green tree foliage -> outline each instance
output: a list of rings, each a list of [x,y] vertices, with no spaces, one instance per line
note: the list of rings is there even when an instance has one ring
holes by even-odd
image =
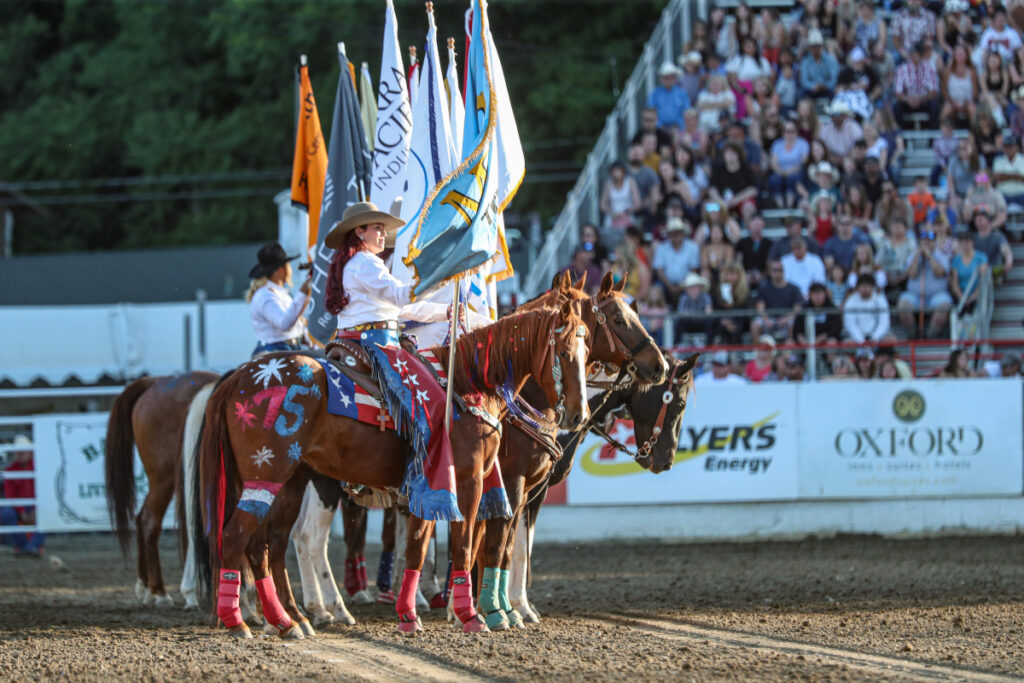
[[[63,187],[28,185],[23,194],[46,202],[50,217],[18,211],[14,251],[25,252],[227,243],[273,238],[277,231],[273,194],[287,186],[294,143],[294,72],[298,54],[307,53],[322,123],[329,128],[337,78],[336,42],[343,39],[352,62],[367,61],[376,79],[385,11],[381,0],[26,0],[0,3],[0,181],[16,184],[37,181],[64,181]],[[615,101],[610,58],[617,60],[619,85],[626,79],[666,0],[546,0],[493,0],[490,17],[527,154],[529,174],[545,180],[550,169],[578,169]],[[526,183],[510,210],[539,212],[548,218],[558,211],[572,180]],[[401,44],[423,46],[426,24],[421,1],[396,0]],[[440,36],[455,35],[461,66],[465,1],[437,0],[435,10]]]

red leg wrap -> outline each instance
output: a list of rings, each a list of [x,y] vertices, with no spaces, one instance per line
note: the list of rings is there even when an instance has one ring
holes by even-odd
[[[452,600],[453,610],[462,623],[465,623],[476,617],[476,611],[474,607],[472,593],[471,577],[469,571],[454,571],[452,575]]]
[[[217,610],[218,617],[227,628],[233,628],[243,623],[239,602],[241,581],[239,571],[228,569],[220,569]]]
[[[357,563],[356,559],[347,557],[345,561],[344,586],[347,593],[352,596],[359,591],[359,585]]]
[[[403,621],[413,621],[416,617],[415,600],[421,572],[416,570],[405,569],[403,579],[398,597],[396,603],[396,612]]]
[[[358,587],[357,591],[366,590],[368,587],[366,557],[361,555],[356,557],[356,562]]]
[[[272,624],[282,631],[286,630],[292,626],[292,620],[279,601],[272,576],[268,576],[255,582],[256,589],[263,608],[264,615],[268,623]]]

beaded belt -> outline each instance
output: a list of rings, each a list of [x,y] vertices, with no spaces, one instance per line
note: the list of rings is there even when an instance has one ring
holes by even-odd
[[[398,325],[397,321],[390,320],[392,321],[381,321],[362,324],[347,328],[344,328],[344,331],[351,332],[360,332],[372,330],[398,330]]]

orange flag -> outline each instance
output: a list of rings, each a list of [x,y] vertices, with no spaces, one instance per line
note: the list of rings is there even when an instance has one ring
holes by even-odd
[[[291,201],[306,208],[309,218],[308,246],[313,247],[317,242],[320,213],[328,162],[319,116],[306,65],[301,65],[300,70],[300,85],[299,96],[300,112],[297,130],[291,186]]]

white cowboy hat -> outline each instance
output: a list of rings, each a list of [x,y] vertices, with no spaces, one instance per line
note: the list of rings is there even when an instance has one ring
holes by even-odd
[[[818,29],[811,29],[808,33],[807,42],[805,43],[809,46],[820,46],[824,44],[824,40],[822,32]]]
[[[828,114],[832,116],[841,115],[850,115],[852,111],[848,104],[841,100],[836,100],[828,108]]]
[[[690,272],[686,276],[683,282],[684,288],[697,285],[706,291],[709,289],[709,284],[706,279],[694,272]]]
[[[822,173],[828,174],[832,176],[833,180],[838,179],[839,173],[828,161],[821,161],[815,168],[815,175]]]
[[[665,61],[659,69],[658,74],[659,77],[672,76],[678,76],[679,72],[676,66],[669,61]]]
[[[32,446],[33,442],[31,438],[23,434],[18,434],[14,437],[13,444],[15,446]]]
[[[673,232],[682,232],[687,235],[692,234],[692,227],[687,224],[682,218],[676,217],[672,217],[666,222],[665,233],[669,234]]]
[[[394,246],[396,231],[406,223],[390,213],[379,210],[377,206],[371,202],[360,202],[348,207],[343,214],[343,218],[332,227],[324,242],[328,248],[337,249],[342,246],[345,236],[352,230],[358,227],[376,223],[383,224],[388,235],[386,245],[390,247]]]

